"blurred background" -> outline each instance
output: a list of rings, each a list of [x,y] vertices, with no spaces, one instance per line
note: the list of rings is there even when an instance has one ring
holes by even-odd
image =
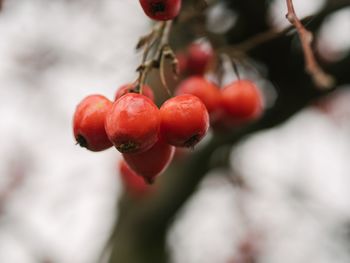
[[[101,262],[101,255],[112,231],[114,222],[118,217],[118,199],[122,192],[117,166],[120,156],[113,148],[101,153],[92,153],[75,145],[72,133],[72,117],[77,103],[88,94],[102,94],[112,99],[115,91],[119,86],[135,79],[135,70],[141,58],[133,49],[139,38],[150,30],[151,24],[136,0],[54,0],[4,0],[0,17],[0,263],[88,263]],[[177,214],[167,233],[166,241],[171,263],[224,263],[281,262],[290,263],[317,262],[350,262],[350,96],[349,87],[342,83],[339,90],[320,101],[309,106],[278,127],[257,133],[239,142],[230,152],[231,170],[213,170],[206,176],[197,189]],[[324,61],[337,62],[348,56],[350,48],[350,7],[332,13],[318,31],[317,51]],[[241,15],[228,7],[231,1],[217,1],[206,13],[206,27],[213,32],[225,33],[234,28]],[[266,1],[270,28],[281,29],[287,26],[285,0]],[[294,0],[298,17],[308,16],[322,10],[327,0]],[[276,95],[273,82],[265,84],[262,80],[268,105],[272,107]],[[244,178],[244,187],[237,187],[231,178]],[[226,76],[229,81],[232,77],[232,72]]]

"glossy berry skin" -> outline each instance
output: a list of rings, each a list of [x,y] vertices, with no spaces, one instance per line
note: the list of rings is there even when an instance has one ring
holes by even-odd
[[[174,18],[179,14],[181,7],[182,0],[139,0],[140,3],[143,9],[147,16],[151,18],[151,19],[163,21],[175,19]]]
[[[222,107],[227,115],[233,120],[244,121],[250,120],[254,119],[260,115],[262,110],[262,98],[258,88],[252,81],[248,80],[238,80],[228,85],[222,89]]]
[[[106,135],[104,124],[106,116],[108,112],[112,106],[112,102],[105,97],[101,95],[90,95],[82,100],[78,105],[75,112],[73,119],[73,130],[74,136],[76,140],[79,145],[88,149],[95,152],[105,150],[113,145],[108,138],[107,133]]]
[[[214,84],[204,78],[200,76],[194,76],[187,79],[180,83],[177,89],[176,93],[177,95],[186,94],[191,94],[198,97],[205,105],[209,113],[213,112],[215,110],[220,107],[221,99],[221,94],[219,88]]]
[[[148,150],[144,152],[136,154],[122,154],[126,162],[138,175],[142,176],[147,183],[153,183],[156,177],[160,174],[166,169],[173,158],[175,150],[176,148],[166,143],[163,139],[159,139],[155,144],[155,145]]]
[[[160,112],[156,105],[148,98],[146,96],[134,93],[128,93],[114,102],[111,109],[106,116],[105,127],[107,134],[109,138],[120,153],[137,153],[146,151],[154,145],[158,139],[158,134],[160,123]]]
[[[187,70],[188,70],[190,74],[197,75],[203,75],[208,69],[212,61],[213,61],[214,55],[212,47],[209,44],[205,43],[193,43],[188,47],[187,52]]]
[[[136,88],[134,84],[127,84],[122,86],[116,91],[115,97],[115,101],[121,97],[122,96],[128,93],[140,93],[136,91]],[[142,95],[143,95],[149,98],[153,101],[154,101],[154,94],[152,90],[148,85],[144,85],[142,88]]]
[[[184,94],[172,98],[166,101],[160,109],[161,115],[161,129],[160,127],[161,136],[170,144],[179,147],[194,147],[206,134],[209,127],[209,117],[208,112],[205,106],[199,98],[193,95],[188,94]]]
[[[121,159],[119,163],[119,172],[124,186],[127,192],[131,195],[135,197],[140,197],[145,195],[149,193],[153,190],[152,186],[148,185],[143,178],[130,168],[125,161],[125,160]]]

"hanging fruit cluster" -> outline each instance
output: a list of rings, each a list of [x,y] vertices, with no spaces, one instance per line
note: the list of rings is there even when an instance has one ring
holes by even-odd
[[[179,14],[181,7],[181,0],[139,0],[145,13],[151,18],[158,21],[151,33],[142,38],[138,44],[138,49],[143,48],[144,54],[142,62],[138,69],[139,75],[136,81],[122,86],[117,90],[113,102],[101,95],[91,95],[82,100],[77,107],[74,115],[73,124],[74,137],[79,145],[95,152],[104,150],[113,146],[122,154],[123,159],[119,166],[121,176],[127,189],[134,193],[147,193],[147,183],[152,183],[168,166],[173,158],[176,147],[193,149],[206,135],[210,126],[215,130],[227,130],[254,120],[259,117],[262,111],[262,96],[257,86],[253,81],[246,79],[239,79],[221,88],[216,84],[206,78],[206,73],[211,70],[216,55],[210,44],[201,42],[195,42],[189,45],[185,52],[175,55],[168,43],[168,37],[172,20]],[[149,85],[145,84],[148,73],[153,67],[159,70],[161,82],[171,95],[176,94],[163,102],[159,108],[156,104],[154,90]],[[168,89],[164,72],[164,60],[170,60],[174,70],[173,75],[179,74],[184,77],[173,93]],[[152,59],[148,60],[151,48],[155,49]]]

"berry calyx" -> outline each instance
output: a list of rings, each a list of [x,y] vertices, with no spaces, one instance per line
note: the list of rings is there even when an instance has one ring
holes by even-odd
[[[134,93],[128,93],[114,102],[111,109],[106,116],[105,125],[106,132],[109,138],[120,153],[137,153],[145,151],[151,148],[155,144],[158,139],[158,134],[160,122],[160,112],[156,105],[147,97],[143,95]]]
[[[122,158],[119,163],[119,172],[124,186],[127,192],[133,196],[138,197],[143,196],[149,193],[153,188],[145,182],[145,180],[128,166],[128,164]]]
[[[115,101],[124,95],[130,93],[139,93],[136,88],[137,88],[135,84],[128,84],[121,86],[116,92],[115,97]],[[143,85],[141,94],[149,98],[153,101],[154,101],[154,94],[151,88],[147,85]]]
[[[181,8],[181,5],[182,1],[180,0],[139,0],[140,3],[146,15],[152,19],[157,20],[163,21],[170,20],[174,19],[179,13]]]
[[[166,169],[173,158],[174,154],[175,148],[167,143],[162,139],[159,139],[150,149],[144,152],[135,154],[123,154],[124,159],[129,166],[131,168],[139,175],[143,177],[146,182],[150,184],[154,182],[155,178],[160,174]]]
[[[222,89],[222,107],[227,115],[233,120],[238,121],[246,121],[251,120],[257,118],[261,114],[262,108],[262,97],[259,90],[255,84],[255,83],[249,80],[238,80],[228,85]]]
[[[180,147],[194,147],[206,134],[209,127],[209,117],[208,112],[205,106],[199,98],[193,95],[188,94],[184,94],[172,98],[166,101],[160,108],[161,118],[161,124],[160,129],[161,135],[169,144]]]
[[[221,97],[220,91],[217,86],[206,79],[202,77],[198,76],[193,76],[181,82],[177,89],[176,93],[177,95],[186,94],[191,94],[198,97],[203,102],[207,109],[209,113],[213,112],[215,110],[220,107]]]
[[[105,97],[101,95],[90,95],[81,101],[76,108],[75,113],[73,119],[73,130],[74,136],[78,144],[82,147],[84,147],[91,151],[96,151],[94,152],[105,150],[113,145],[110,141],[106,133],[104,124],[106,115],[112,106],[112,102]]]

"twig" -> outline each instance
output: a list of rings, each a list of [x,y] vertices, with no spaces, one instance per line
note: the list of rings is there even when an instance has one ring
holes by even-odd
[[[316,86],[323,89],[328,89],[334,87],[335,81],[333,77],[324,72],[322,68],[317,63],[311,46],[313,39],[313,34],[305,28],[301,22],[296,15],[292,0],[286,0],[288,12],[286,15],[286,17],[291,24],[295,27],[298,33],[301,43],[304,55],[305,61],[306,72],[311,76]]]
[[[177,75],[178,69],[177,60],[175,55],[168,43],[169,41],[170,30],[172,25],[172,21],[167,21],[169,22],[166,22],[162,37],[160,43],[160,59],[159,57],[160,65],[160,76],[162,85],[164,86],[168,94],[171,95],[171,93],[166,81],[165,72],[164,73],[165,65],[165,60],[167,59],[171,59],[172,61],[174,74]]]
[[[221,47],[218,51],[229,54],[232,56],[236,56],[241,57],[246,53],[260,45],[287,34],[295,27],[291,26],[290,26],[285,28],[280,31],[277,31],[274,29],[269,30],[255,35],[239,43],[234,45]],[[309,20],[309,17],[302,19],[302,21],[301,22]]]
[[[159,68],[159,73],[162,84],[170,95],[170,91],[167,85],[164,70],[165,60],[171,58],[174,69],[175,76],[177,71],[177,61],[175,55],[173,51],[168,44],[169,40],[169,36],[172,24],[172,21],[166,21],[156,25],[150,34],[145,36],[140,39],[137,45],[137,49],[144,48],[142,60],[142,64],[136,69],[139,73],[138,84],[138,88],[141,94],[142,92],[142,88],[146,80],[148,74],[151,70],[155,68]],[[149,54],[153,48],[155,49],[153,53],[153,57],[148,60]]]

